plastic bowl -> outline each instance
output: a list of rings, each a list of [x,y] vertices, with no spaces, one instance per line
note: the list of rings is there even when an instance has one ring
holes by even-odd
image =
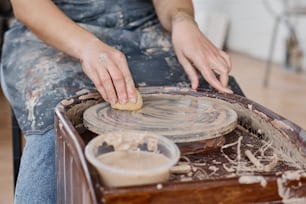
[[[169,178],[170,172],[170,168],[176,164],[180,156],[180,151],[176,144],[172,141],[163,136],[155,135],[144,132],[114,132],[100,135],[91,140],[86,146],[85,153],[87,159],[98,171],[104,185],[104,186],[113,187],[140,185],[159,183],[166,182]]]

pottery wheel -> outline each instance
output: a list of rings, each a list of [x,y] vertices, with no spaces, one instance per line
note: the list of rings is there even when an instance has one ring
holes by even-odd
[[[187,142],[191,142],[215,138],[226,134],[232,131],[237,126],[237,113],[219,100],[207,97],[199,97],[179,95],[161,94],[143,94],[144,105],[142,109],[137,111],[125,111],[112,109],[108,103],[102,103],[89,107],[84,113],[83,117],[85,127],[94,133],[101,134],[116,131],[144,131],[162,135],[167,137],[178,143]]]

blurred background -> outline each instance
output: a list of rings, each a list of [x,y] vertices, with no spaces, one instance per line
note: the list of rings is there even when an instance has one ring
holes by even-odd
[[[232,74],[238,82],[247,97],[295,123],[306,130],[306,58],[305,54],[306,50],[306,1],[302,0],[252,0],[247,1],[243,0],[194,0],[196,15],[196,20],[200,28],[209,38],[217,46],[227,51],[231,57],[232,61]],[[9,105],[0,90],[0,184],[0,203],[13,203],[14,176],[13,178],[12,122],[11,111]],[[0,44],[2,41],[2,35],[10,19],[10,12],[9,5],[5,3],[5,0],[1,0],[0,15],[0,34],[1,32]]]
[[[270,53],[270,47],[272,39],[275,40],[273,61],[279,63],[285,63],[287,69],[295,69],[299,71],[306,68],[306,59],[302,56],[298,59],[298,55],[303,55],[303,52],[306,48],[306,2],[303,0],[257,0],[250,1],[236,0],[225,1],[219,0],[194,0],[196,12],[196,18],[202,30],[216,45],[247,54],[251,56],[262,60],[266,60]],[[291,53],[291,62],[287,55]],[[278,25],[278,29],[274,29],[276,24]],[[292,58],[296,58],[294,63]]]
[[[236,79],[247,97],[259,103],[303,127],[306,128],[306,73],[306,1],[302,0],[254,0],[250,1],[238,0],[193,0],[196,12],[196,19],[202,32],[206,34],[218,47],[224,49],[231,55],[233,66],[232,74]]]

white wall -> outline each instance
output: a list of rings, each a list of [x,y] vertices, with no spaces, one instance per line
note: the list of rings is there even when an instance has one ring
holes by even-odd
[[[193,0],[194,2],[196,14],[196,19],[205,34],[212,38],[209,34],[209,29],[214,29],[206,27],[207,21],[207,16],[216,15],[220,16],[220,15],[228,17],[229,23],[228,38],[226,44],[229,49],[243,52],[260,59],[267,59],[272,33],[274,22],[274,18],[267,10],[263,3],[265,1],[269,3],[274,11],[278,13],[282,11],[283,7],[281,0]],[[276,43],[274,55],[274,61],[283,63],[285,54],[285,41],[288,35],[288,31],[285,25],[281,23]],[[306,57],[306,16],[296,21],[299,40]],[[304,65],[306,61],[304,58]]]

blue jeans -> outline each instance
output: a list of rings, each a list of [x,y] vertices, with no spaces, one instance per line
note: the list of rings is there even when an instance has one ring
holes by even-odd
[[[15,193],[15,204],[52,204],[56,203],[56,181],[55,158],[55,133],[54,128],[42,135],[26,135],[26,145],[23,152],[21,162]]]
[[[56,130],[52,129],[43,134],[27,135],[25,136],[26,142],[25,147],[22,154],[21,163],[15,191],[15,195],[14,204],[56,204],[56,181],[55,158],[55,131]],[[2,73],[0,73],[0,80],[2,89],[4,94],[10,102],[7,92],[7,88],[6,83],[2,83],[4,82]]]

